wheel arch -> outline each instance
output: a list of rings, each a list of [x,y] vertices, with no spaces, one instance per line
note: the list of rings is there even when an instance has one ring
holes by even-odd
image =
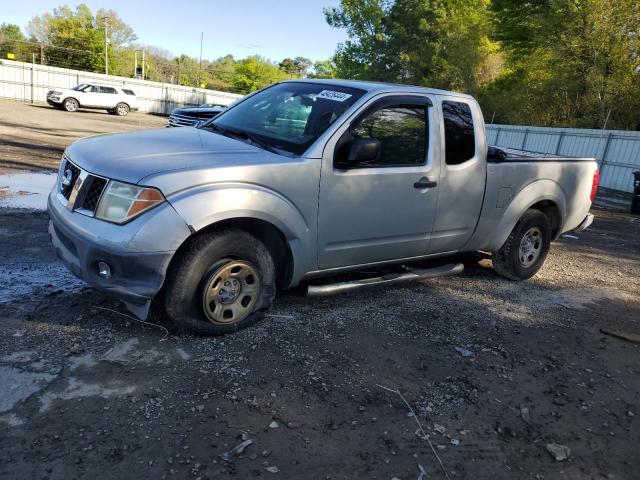
[[[280,255],[283,248],[277,246],[276,239],[285,245],[287,263],[287,274],[279,278],[283,287],[296,285],[306,272],[317,268],[317,257],[315,249],[316,233],[315,224],[307,221],[302,211],[285,196],[264,186],[245,182],[220,182],[200,186],[177,192],[167,198],[173,207],[188,225],[193,234],[230,225],[248,230],[273,248],[276,254]]]
[[[267,248],[273,259],[276,271],[276,284],[278,288],[285,288],[289,286],[292,280],[294,269],[294,257],[290,244],[282,231],[270,222],[254,217],[231,217],[208,225],[193,233],[183,241],[174,254],[168,267],[167,272],[171,271],[173,265],[192,241],[199,236],[217,231],[232,229],[245,231],[259,239]]]
[[[555,240],[559,235],[562,230],[562,214],[557,203],[552,200],[542,200],[532,205],[527,209],[535,209],[541,211],[549,220],[552,233],[552,240]]]
[[[528,185],[519,192],[503,213],[494,230],[491,240],[485,249],[489,251],[498,251],[509,236],[511,232],[526,211],[533,208],[545,214],[549,220],[552,228],[552,241],[561,233],[566,213],[566,196],[558,183],[550,180],[539,180]]]
[[[65,106],[64,105],[64,103],[69,100],[75,100],[77,103],[80,108],[82,105],[80,101],[75,97],[71,95],[68,96],[63,99],[65,100],[62,100],[61,105]]]

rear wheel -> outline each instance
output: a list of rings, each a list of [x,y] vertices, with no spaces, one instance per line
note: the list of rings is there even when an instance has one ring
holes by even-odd
[[[66,98],[63,103],[63,107],[66,111],[71,112],[76,112],[79,108],[79,102],[74,98]]]
[[[530,278],[537,273],[544,263],[550,247],[551,235],[551,228],[548,218],[540,210],[529,209],[525,213],[516,225],[500,250],[493,255],[493,265],[496,272],[502,276],[512,280],[522,280]]]
[[[263,317],[264,313],[271,305],[275,291],[275,267],[269,251],[261,241],[248,233],[240,230],[225,230],[206,234],[193,238],[172,265],[167,277],[167,287],[165,297],[165,307],[168,314],[180,330],[209,335],[218,335],[233,332],[251,325]]]
[[[120,116],[126,116],[129,112],[130,108],[129,107],[126,103],[118,103],[115,109],[117,115]]]

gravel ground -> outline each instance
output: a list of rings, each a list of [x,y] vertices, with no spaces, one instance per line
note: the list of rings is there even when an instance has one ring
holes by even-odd
[[[0,209],[0,385],[0,478],[99,479],[149,478],[424,479],[446,478],[435,451],[450,479],[634,479],[640,469],[640,345],[602,334],[601,327],[640,334],[640,220],[636,217],[596,210],[596,221],[589,231],[555,242],[542,272],[529,282],[513,283],[495,276],[487,259],[468,260],[463,275],[321,299],[308,299],[294,292],[282,295],[268,318],[250,329],[220,338],[175,336],[170,325],[145,325],[126,317],[122,305],[72,278],[57,260],[47,239],[45,214]]]

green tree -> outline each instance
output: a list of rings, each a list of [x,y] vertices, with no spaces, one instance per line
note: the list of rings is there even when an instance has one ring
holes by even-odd
[[[293,77],[296,73],[296,67],[294,59],[290,58],[284,58],[279,64],[279,68],[284,72],[290,76],[290,78],[294,78]]]
[[[320,61],[316,61],[313,65],[313,72],[308,76],[311,78],[326,79],[337,78],[336,68],[335,63],[331,60],[322,60]]]
[[[507,0],[495,0],[493,6],[495,18],[495,36],[499,40],[506,55],[506,67],[499,80],[485,90],[481,98],[486,109],[498,112],[497,119],[505,122],[600,128],[607,120],[610,128],[640,128],[640,76],[638,70],[640,62],[640,5],[635,0],[552,0],[521,3],[514,3]]]
[[[28,31],[35,39],[46,44],[45,52],[47,64],[64,67],[93,71],[99,71],[104,69],[104,42],[100,30],[96,28],[94,16],[89,8],[85,4],[80,4],[73,10],[65,6],[53,9],[53,13],[47,13],[33,18],[28,26]]]
[[[238,61],[235,66],[235,72],[232,85],[235,91],[242,93],[247,93],[262,88],[271,84],[288,78],[288,75],[275,64],[262,57],[255,55]]]
[[[289,75],[290,78],[301,78],[307,76],[308,70],[312,64],[311,60],[305,57],[299,56],[295,58],[286,58],[282,60],[279,64],[279,68],[284,72]]]
[[[497,44],[491,41],[490,0],[398,0],[394,1],[374,0],[342,0],[339,7],[325,10],[326,21],[333,27],[345,29],[350,39],[339,46],[334,58],[338,76],[371,80],[395,81],[474,92],[482,85],[493,80],[499,71],[499,52]]]
[[[74,10],[66,6],[55,8],[52,13],[47,12],[32,18],[28,25],[27,30],[33,41],[45,44],[46,64],[92,71],[104,71],[105,41],[105,26],[110,60],[113,67],[109,73],[123,74],[133,69],[127,64],[131,58],[131,54],[121,47],[130,44],[138,38],[131,28],[118,15],[115,11],[100,9],[95,16],[86,4],[78,4]]]
[[[2,23],[0,26],[0,59],[6,59],[8,54],[13,54],[16,60],[26,61],[25,54],[28,49],[28,44],[25,43],[26,38],[19,26],[14,24]]]

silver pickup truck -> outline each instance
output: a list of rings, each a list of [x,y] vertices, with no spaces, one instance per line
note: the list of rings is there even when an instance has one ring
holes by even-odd
[[[180,329],[207,334],[229,333],[258,321],[270,307],[276,291],[306,282],[309,295],[323,295],[373,284],[382,284],[461,272],[462,264],[453,263],[427,268],[409,268],[410,262],[472,251],[492,252],[496,273],[513,280],[530,279],[542,266],[552,241],[565,231],[587,228],[593,218],[589,211],[599,181],[594,159],[535,156],[522,152],[501,151],[487,146],[483,117],[477,102],[468,95],[411,86],[332,80],[284,81],[252,94],[199,128],[162,129],[92,137],[72,143],[63,156],[56,185],[49,196],[50,236],[58,254],[71,271],[91,285],[120,297],[134,314],[144,319],[154,298]],[[404,270],[367,278],[320,284],[318,279],[360,269],[388,271],[390,265],[404,265]]]

